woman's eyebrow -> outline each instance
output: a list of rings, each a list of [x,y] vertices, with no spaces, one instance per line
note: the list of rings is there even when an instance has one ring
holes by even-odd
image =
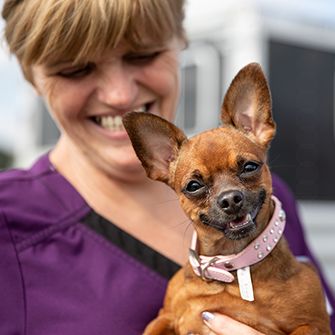
[[[49,62],[51,63],[47,62],[46,61],[45,66],[51,68],[58,67],[63,65],[67,65],[70,64],[75,65],[73,59],[68,59],[70,60],[56,60]]]

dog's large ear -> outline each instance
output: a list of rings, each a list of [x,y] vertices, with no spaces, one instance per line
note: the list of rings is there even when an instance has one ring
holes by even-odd
[[[251,136],[255,141],[263,146],[268,147],[275,134],[276,127],[272,117],[271,94],[264,74],[259,64],[255,63],[251,63],[240,70],[232,82],[226,94],[222,105],[221,114],[221,118],[224,125],[231,125],[241,130]]]
[[[188,138],[181,130],[171,123],[160,117],[152,114],[137,112],[128,112],[123,118],[123,124],[129,136],[135,151],[143,166],[144,167],[149,178],[162,181],[168,184],[171,184],[170,173],[170,167],[177,157],[180,148],[182,144]]]

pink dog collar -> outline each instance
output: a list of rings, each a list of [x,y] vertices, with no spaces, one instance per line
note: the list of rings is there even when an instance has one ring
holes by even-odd
[[[231,282],[234,280],[234,276],[229,272],[244,268],[257,263],[264,259],[273,249],[279,241],[284,231],[286,220],[286,216],[279,200],[274,196],[272,196],[275,206],[273,215],[267,226],[262,233],[243,250],[237,254],[222,256],[224,255],[208,256],[198,255],[197,236],[196,232],[194,232],[189,253],[189,261],[195,273],[196,274],[206,280],[216,280],[224,282]]]

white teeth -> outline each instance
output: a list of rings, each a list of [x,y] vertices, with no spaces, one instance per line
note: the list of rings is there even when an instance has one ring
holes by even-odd
[[[104,128],[107,129],[115,131],[121,131],[125,130],[122,121],[122,116],[118,115],[116,116],[112,116],[109,115],[105,116],[99,116],[95,117],[95,121]],[[146,112],[147,110],[146,104],[142,106],[137,108],[131,111],[136,112]]]
[[[124,130],[124,129],[121,116],[101,116],[103,117],[96,118],[96,120],[103,128],[112,130],[117,131],[119,131]]]
[[[135,112],[146,112],[147,109],[145,105],[142,106],[138,108],[133,110]]]
[[[114,126],[118,127],[122,127],[123,125],[122,121],[122,117],[120,116],[116,116],[114,119]]]
[[[250,213],[246,215],[242,220],[238,222],[234,222],[234,221],[229,223],[229,225],[232,229],[233,228],[239,227],[240,228],[250,223],[252,223],[252,218]]]

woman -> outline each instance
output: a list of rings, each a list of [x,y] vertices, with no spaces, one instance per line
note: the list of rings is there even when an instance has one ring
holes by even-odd
[[[191,230],[173,192],[163,184],[148,180],[135,154],[120,119],[127,111],[145,111],[173,120],[179,93],[179,54],[185,46],[185,36],[183,28],[184,0],[6,0],[2,13],[6,23],[5,35],[11,51],[18,59],[26,78],[43,98],[61,133],[59,141],[51,151],[43,156],[28,170],[12,170],[0,174],[0,232],[1,244],[0,279],[3,292],[0,301],[0,334],[140,334],[148,322],[156,316],[161,305],[167,281],[186,259]],[[205,320],[217,334],[227,333],[226,327],[234,327],[233,334],[255,334],[259,333],[224,316],[205,314]],[[274,187],[283,203],[293,209],[288,214],[292,227],[297,226],[299,236],[291,233],[291,239],[298,238],[302,241],[296,253],[308,253],[295,212],[294,203],[280,181],[276,179]]]

